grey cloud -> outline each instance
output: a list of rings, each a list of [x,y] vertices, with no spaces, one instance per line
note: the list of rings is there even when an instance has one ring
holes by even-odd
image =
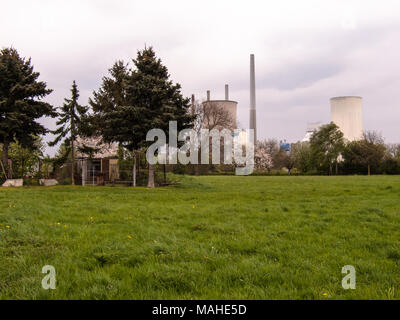
[[[229,1],[206,1],[201,3],[157,1],[150,3],[120,0],[117,4],[102,0],[93,2],[61,2],[43,1],[41,6],[28,1],[17,4],[10,2],[4,8],[6,15],[0,22],[0,47],[13,45],[26,56],[31,56],[35,68],[54,91],[48,100],[58,107],[68,95],[72,80],[76,80],[81,91],[81,103],[85,105],[92,91],[98,89],[102,78],[116,59],[130,61],[145,44],[154,46],[157,53],[168,67],[173,80],[180,83],[184,94],[188,96],[194,92],[199,99],[205,97],[205,90],[212,90],[212,97],[223,98],[224,83],[230,83],[230,97],[239,102],[238,117],[243,127],[247,127],[249,96],[249,53],[256,53],[257,111],[260,138],[274,137],[296,141],[302,138],[308,121],[329,121],[329,98],[334,95],[361,94],[364,98],[365,128],[380,130],[390,142],[400,141],[398,95],[400,67],[398,62],[400,27],[398,20],[400,5],[395,1],[386,1],[384,5],[371,1],[305,1],[255,2],[251,7]],[[347,10],[354,12],[357,22],[354,29],[341,28],[340,15]],[[54,128],[54,119],[42,119],[49,127]]]
[[[332,61],[324,61],[324,59],[316,59],[319,61],[307,62],[301,62],[297,64],[289,66],[285,66],[280,70],[271,74],[264,73],[258,83],[258,88],[275,88],[281,90],[292,90],[297,88],[301,88],[309,86],[321,80],[335,75],[341,72],[344,68],[344,66]]]

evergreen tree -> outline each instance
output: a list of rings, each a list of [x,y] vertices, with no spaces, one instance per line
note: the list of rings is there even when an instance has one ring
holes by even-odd
[[[126,105],[126,87],[128,75],[128,69],[126,64],[121,60],[119,60],[109,69],[110,77],[103,77],[101,86],[98,91],[93,91],[93,98],[89,98],[89,103],[93,110],[96,115],[100,116],[107,112],[115,111],[116,107]]]
[[[110,70],[114,79],[113,86],[106,87],[104,82],[101,89],[97,93],[93,101],[97,105],[93,105],[94,121],[102,124],[96,128],[106,142],[118,142],[133,153],[143,147],[147,147],[146,136],[147,132],[154,128],[161,128],[168,136],[169,121],[175,120],[178,124],[178,130],[191,126],[192,117],[188,112],[190,101],[182,96],[180,84],[174,84],[169,79],[168,70],[156,56],[154,50],[150,47],[138,52],[137,57],[133,62],[136,68],[129,72],[118,63]],[[153,166],[149,164],[149,187],[154,187],[154,173]],[[118,88],[117,92],[123,92],[121,101],[109,98],[114,96],[110,88]],[[117,86],[117,78],[111,71],[119,71],[121,75],[125,73],[126,77],[120,77],[122,86]],[[114,102],[109,104],[100,101]],[[136,155],[133,162],[136,163]],[[136,171],[134,168],[134,178]],[[105,107],[97,108],[102,105]]]
[[[125,147],[131,151],[134,158],[135,159],[133,147],[131,147],[132,143],[126,141],[126,137],[121,137],[119,130],[120,116],[123,116],[122,107],[127,106],[126,99],[126,90],[129,73],[128,66],[122,60],[118,60],[108,71],[111,76],[103,77],[101,86],[98,90],[93,92],[93,97],[88,100],[93,110],[93,114],[90,119],[92,134],[101,136],[103,141],[108,143],[115,142],[119,142],[119,151]],[[133,172],[133,185],[136,186],[136,161],[134,161]]]
[[[94,112],[90,119],[90,128],[89,130],[92,135],[101,135],[104,142],[112,142],[116,141],[114,135],[113,128],[104,128],[104,122],[109,113],[116,111],[117,107],[122,106],[126,106],[126,89],[128,74],[129,73],[128,66],[122,60],[117,60],[109,70],[110,77],[103,77],[101,86],[98,90],[93,92],[93,98],[89,98],[89,102]],[[122,143],[119,141],[119,151],[123,148]],[[135,167],[133,176],[135,177],[136,171]]]
[[[130,75],[127,88],[127,100],[128,104],[134,107],[140,116],[140,122],[141,134],[139,134],[140,145],[147,145],[145,140],[147,132],[154,128],[162,129],[168,136],[169,130],[169,121],[177,121],[179,130],[193,126],[194,116],[189,113],[190,103],[190,99],[183,97],[181,93],[181,86],[172,82],[167,68],[156,55],[152,47],[150,47],[138,52],[137,57],[133,62],[136,68]],[[148,187],[154,187],[154,168],[149,163]]]
[[[0,141],[3,145],[2,160],[3,166],[8,169],[8,177],[11,178],[11,170],[8,165],[10,144],[17,141],[22,147],[29,148],[34,148],[35,141],[35,137],[46,134],[49,131],[41,124],[36,121],[45,116],[54,117],[57,115],[53,106],[41,100],[53,91],[47,88],[46,82],[38,81],[39,73],[33,71],[33,67],[30,59],[21,58],[16,50],[12,48],[6,48],[0,51]]]
[[[77,137],[81,131],[83,121],[89,108],[78,104],[79,92],[75,81],[73,81],[71,92],[71,99],[64,98],[65,102],[61,108],[60,106],[59,119],[56,124],[57,124],[58,128],[54,131],[51,132],[56,135],[56,139],[48,144],[51,146],[53,146],[59,143],[62,139],[66,137],[66,144],[69,148],[71,154],[72,164],[72,175],[71,177],[73,186],[75,183],[74,175],[75,171],[75,142]]]

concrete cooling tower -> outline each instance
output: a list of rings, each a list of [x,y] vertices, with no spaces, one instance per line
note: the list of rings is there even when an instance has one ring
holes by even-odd
[[[344,138],[350,141],[358,140],[362,138],[363,134],[362,102],[362,98],[354,96],[348,96],[344,97],[335,97],[330,99],[331,107],[331,121],[335,123],[340,129],[344,133]]]
[[[235,101],[229,100],[229,86],[225,84],[225,100],[211,100],[210,95],[210,91],[207,91],[207,100],[202,103],[204,110],[221,109],[226,110],[230,117],[233,123],[233,128],[228,129],[237,129],[237,107],[238,103]],[[210,118],[204,120],[204,122],[212,123],[216,122],[212,119],[213,113],[212,111],[210,112],[206,112],[206,115]],[[223,128],[216,128],[221,130],[225,128]],[[204,123],[203,126],[208,126]]]

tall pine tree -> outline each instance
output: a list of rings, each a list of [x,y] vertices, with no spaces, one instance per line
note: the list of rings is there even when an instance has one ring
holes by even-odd
[[[45,116],[54,117],[57,115],[53,106],[41,100],[53,91],[48,89],[46,83],[38,80],[40,74],[33,71],[33,67],[30,59],[21,58],[16,50],[12,48],[6,48],[0,51],[0,141],[3,145],[2,160],[3,166],[8,169],[8,179],[12,176],[11,169],[8,165],[9,156],[8,155],[10,143],[18,141],[22,147],[30,148],[34,148],[35,141],[35,137],[46,134],[49,131],[41,124],[36,121]]]
[[[119,103],[109,104],[112,108],[97,108],[102,99],[113,95],[113,91],[106,88],[105,82],[94,98],[95,105],[92,104],[94,113],[93,119],[103,125],[98,127],[98,132],[102,135],[104,142],[118,142],[132,152],[148,145],[146,141],[146,133],[153,128],[161,128],[168,136],[169,121],[177,121],[179,130],[192,126],[193,116],[189,115],[190,100],[182,96],[180,85],[169,80],[168,70],[157,57],[153,49],[149,47],[137,52],[137,58],[132,60],[136,69],[123,72],[121,66],[113,70],[119,70],[125,75],[123,89],[119,88],[124,94],[124,100]],[[153,166],[149,164],[149,176],[148,187],[154,187],[154,173]],[[111,87],[115,87],[115,83]]]
[[[89,98],[89,103],[93,110],[95,114],[100,115],[104,113],[114,111],[118,105],[119,106],[126,105],[126,83],[128,76],[128,72],[127,65],[121,60],[119,60],[108,70],[110,75],[109,77],[103,77],[101,86],[98,90],[93,92],[93,98]]]
[[[190,104],[190,99],[182,97],[181,87],[178,83],[174,84],[170,79],[167,67],[163,65],[161,59],[157,58],[153,48],[149,47],[137,52],[137,58],[132,61],[136,68],[131,74],[128,82],[127,91],[127,101],[129,105],[133,106],[139,111],[141,132],[143,135],[141,138],[141,145],[148,145],[145,140],[147,132],[154,128],[162,129],[168,136],[169,126],[169,121],[177,121],[178,127],[178,131],[192,126],[194,118],[189,112]],[[148,187],[154,187],[154,170],[153,165],[149,164],[148,179]]]
[[[65,98],[63,106],[59,108],[59,119],[56,124],[57,124],[58,128],[52,132],[56,137],[53,141],[48,144],[51,146],[58,144],[63,138],[67,137],[65,143],[69,148],[68,150],[71,154],[72,164],[71,177],[73,186],[75,184],[75,180],[74,176],[75,172],[75,142],[78,136],[81,131],[83,121],[86,116],[86,112],[89,111],[87,107],[78,104],[79,92],[75,81],[73,81],[71,92],[71,99]]]
[[[90,118],[90,127],[92,135],[101,135],[104,142],[119,142],[119,149],[123,148],[123,139],[116,140],[116,138],[114,126],[118,126],[118,123],[110,122],[110,114],[117,111],[122,106],[126,106],[126,90],[129,73],[128,66],[121,60],[117,60],[109,70],[109,76],[103,77],[101,86],[98,90],[93,92],[93,98],[89,98],[89,103],[92,107],[93,113]],[[133,174],[133,185],[136,186],[136,161],[135,152],[130,149],[132,151],[134,159]],[[105,126],[105,121],[107,121],[107,126]]]

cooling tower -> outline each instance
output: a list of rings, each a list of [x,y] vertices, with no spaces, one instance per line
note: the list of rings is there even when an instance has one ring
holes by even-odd
[[[363,132],[362,105],[362,98],[354,96],[348,96],[344,97],[335,97],[330,99],[331,105],[331,121],[338,125],[340,129],[344,133],[344,138],[350,141],[358,140],[362,138]]]
[[[205,113],[206,117],[203,121],[203,126],[207,127],[211,124],[219,122],[212,117],[214,113],[212,110],[222,109],[226,110],[230,117],[233,123],[233,128],[227,128],[230,129],[237,129],[237,107],[238,103],[235,101],[229,100],[229,86],[225,84],[225,100],[211,100],[210,91],[207,91],[207,100],[202,103]],[[217,126],[217,129],[221,130],[226,128]]]

